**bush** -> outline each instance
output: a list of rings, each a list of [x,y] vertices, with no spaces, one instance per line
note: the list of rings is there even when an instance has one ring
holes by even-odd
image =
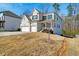
[[[50,30],[47,29],[44,29],[42,32],[50,33],[49,32],[52,34],[53,34],[53,30],[48,31]]]
[[[20,27],[19,29],[18,27],[17,31],[21,31]]]
[[[76,34],[79,34],[79,32],[77,31],[72,31],[74,30],[71,31],[67,30],[63,30],[63,35],[67,37],[75,37]]]

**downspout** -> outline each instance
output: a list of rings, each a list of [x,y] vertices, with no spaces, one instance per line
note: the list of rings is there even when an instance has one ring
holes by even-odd
[[[30,23],[30,33],[31,31],[31,21],[29,21]]]

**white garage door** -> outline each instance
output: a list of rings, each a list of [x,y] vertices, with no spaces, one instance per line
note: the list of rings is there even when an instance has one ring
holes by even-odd
[[[37,32],[37,27],[35,26],[36,27],[32,27],[31,30],[33,32]]]
[[[23,27],[21,28],[22,32],[30,32],[30,27]]]

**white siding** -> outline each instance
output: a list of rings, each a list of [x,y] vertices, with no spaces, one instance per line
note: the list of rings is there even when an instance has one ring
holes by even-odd
[[[33,23],[31,25],[31,32],[37,32],[37,22]]]
[[[40,18],[39,13],[35,8],[32,14],[31,18],[32,20],[32,16],[37,15],[38,16],[38,19],[34,19],[35,20],[42,20],[40,19],[39,18]]]
[[[29,19],[25,16],[23,16],[23,19],[22,19],[20,27],[22,32],[30,32],[31,29],[31,32],[37,32],[37,22],[33,22],[31,23],[31,27],[30,29],[30,24]]]
[[[32,15],[37,15],[39,13],[35,8]]]
[[[23,32],[30,32],[30,27],[22,27],[21,30]]]
[[[31,32],[37,32],[37,27],[33,26],[31,28]]]
[[[28,18],[25,16],[23,16],[20,26],[22,32],[30,32],[30,24]]]
[[[21,21],[20,27],[30,26],[30,24],[28,18],[25,16],[24,15]]]

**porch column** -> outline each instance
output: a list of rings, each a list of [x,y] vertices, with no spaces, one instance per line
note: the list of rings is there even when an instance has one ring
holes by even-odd
[[[47,25],[45,21],[45,30]]]
[[[52,27],[52,23],[51,21],[51,25],[50,29],[52,29],[53,25]]]
[[[31,31],[31,22],[29,22],[30,24],[30,33]]]

